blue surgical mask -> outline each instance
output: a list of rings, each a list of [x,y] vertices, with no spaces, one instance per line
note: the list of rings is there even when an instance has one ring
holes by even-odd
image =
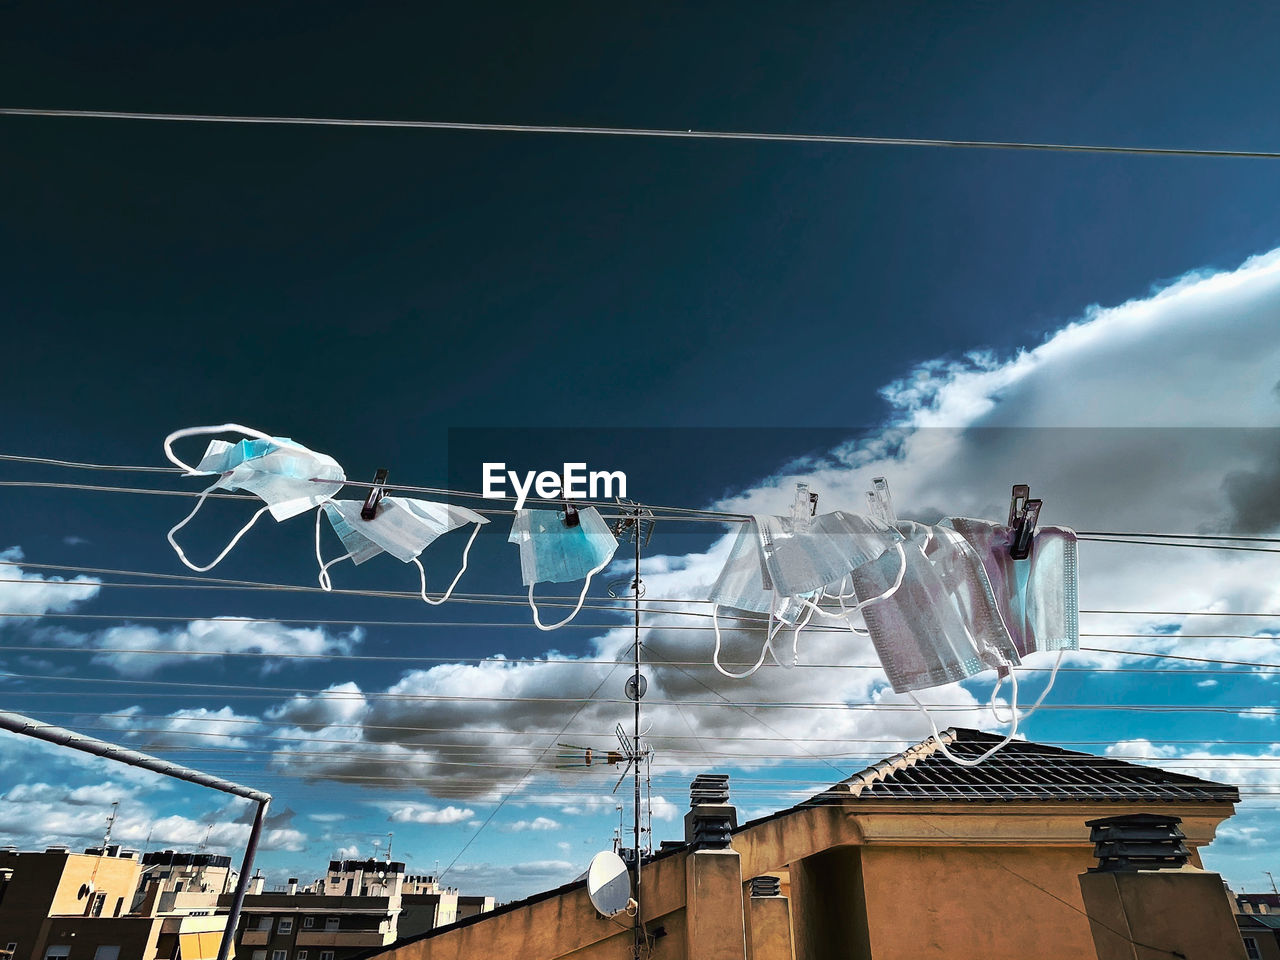
[[[988,576],[997,602],[1017,650],[1023,656],[1042,651],[1077,650],[1079,646],[1077,545],[1075,531],[1060,527],[1041,526],[1035,532],[1030,556],[1022,561],[1010,556],[1011,531],[1008,526],[988,521],[963,518],[948,518],[941,523],[956,530],[976,551]]]
[[[215,426],[195,427],[176,431],[165,438],[164,447],[169,460],[187,471],[187,475],[217,475],[217,479],[202,493],[192,511],[168,532],[167,538],[182,562],[193,570],[204,572],[216,566],[266,511],[279,522],[301,514],[328,500],[346,484],[344,471],[332,458],[309,449],[287,438],[273,437],[243,425],[229,423]],[[219,555],[208,565],[198,566],[190,562],[174,537],[199,511],[208,495],[217,489],[252,492],[265,503],[233,537]],[[173,441],[186,436],[216,434],[226,432],[240,433],[250,438],[235,444],[215,439],[210,442],[199,464],[193,467],[178,458],[172,450]]]
[[[464,507],[412,498],[385,496],[379,500],[374,517],[369,520],[362,519],[363,501],[331,500],[323,504],[323,511],[348,553],[327,562],[322,559],[320,544],[320,513],[316,519],[316,554],[320,569],[319,577],[322,588],[327,591],[332,588],[327,568],[345,559],[360,564],[385,551],[405,563],[413,563],[419,569],[422,599],[430,605],[440,605],[449,598],[467,567],[469,551],[481,526],[488,522],[486,518]],[[463,552],[461,567],[445,593],[438,600],[428,597],[426,591],[426,575],[419,558],[422,552],[441,535],[468,524],[475,524]]]
[[[617,541],[608,525],[593,506],[578,509],[579,524],[567,527],[562,511],[543,509],[516,510],[508,540],[519,547],[523,583],[528,587],[529,602],[533,612],[535,626],[543,630],[556,629],[571,621],[582,607],[592,577],[607,566],[617,549]],[[573,611],[562,621],[549,625],[542,624],[533,596],[534,586],[541,582],[564,583],[584,580],[581,594]]]

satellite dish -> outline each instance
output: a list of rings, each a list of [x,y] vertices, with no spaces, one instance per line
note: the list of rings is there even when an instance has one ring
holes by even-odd
[[[625,687],[625,693],[628,699],[634,701],[643,698],[647,690],[647,680],[643,674],[637,675],[633,675],[626,680]]]
[[[91,882],[86,882],[79,887],[77,898],[82,900],[91,897],[95,891],[95,885]]]
[[[625,862],[613,851],[602,851],[593,857],[587,872],[587,891],[593,905],[602,916],[611,918],[627,910],[632,903],[630,878]]]

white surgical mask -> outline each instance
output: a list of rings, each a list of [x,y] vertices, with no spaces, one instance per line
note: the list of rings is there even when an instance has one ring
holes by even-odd
[[[889,598],[877,599],[892,574],[883,557],[855,570],[852,578],[857,597],[868,600],[861,610],[877,653],[895,692],[905,692],[923,713],[937,737],[937,728],[931,715],[913,691],[960,681],[990,668],[1003,675],[1021,660],[1002,618],[983,565],[970,544],[952,528],[902,521],[897,528],[909,538],[905,549],[906,572],[897,591]],[[984,760],[1017,735],[1017,675],[1012,675],[1011,727],[1002,741],[975,759],[953,756],[942,743],[941,750],[956,762],[970,767]]]
[[[779,665],[791,668],[798,660],[798,635],[815,615],[844,620],[858,608],[845,609],[839,614],[828,614],[817,606],[830,586],[842,584],[854,568],[877,557],[901,543],[903,537],[887,523],[838,511],[811,518],[758,515],[741,525],[727,560],[710,592],[715,640],[712,663],[721,674],[738,680],[751,675],[761,666],[768,651]],[[766,636],[756,663],[742,673],[732,673],[720,664],[721,639],[719,621],[719,607],[769,615]],[[792,629],[792,652],[781,657],[773,643],[784,624]],[[900,549],[891,552],[899,557]]]
[[[320,544],[320,512],[316,519],[316,550],[320,585],[327,591],[332,589],[328,568],[347,558],[357,565],[385,552],[405,563],[413,563],[419,569],[422,599],[430,605],[439,605],[448,600],[467,567],[469,552],[481,527],[488,522],[486,518],[464,507],[412,498],[385,496],[379,500],[374,517],[368,520],[362,518],[363,501],[333,500],[323,503],[323,511],[348,553],[327,562],[322,559]],[[441,598],[433,599],[427,595],[425,570],[418,558],[424,550],[441,535],[468,524],[475,524],[463,552],[461,568]]]
[[[328,500],[342,488],[346,479],[343,470],[332,458],[309,449],[287,438],[272,437],[255,429],[238,424],[228,424],[187,428],[171,433],[164,441],[165,454],[170,461],[186,470],[188,476],[217,475],[217,479],[203,491],[191,512],[168,532],[167,538],[181,561],[191,569],[204,573],[216,566],[266,511],[279,522],[305,512]],[[204,566],[197,566],[188,559],[174,537],[199,511],[208,495],[218,489],[252,492],[265,503],[233,537],[213,561]],[[177,457],[172,448],[173,441],[188,436],[217,434],[226,432],[242,434],[250,439],[233,444],[214,439],[210,442],[199,464],[193,467]]]

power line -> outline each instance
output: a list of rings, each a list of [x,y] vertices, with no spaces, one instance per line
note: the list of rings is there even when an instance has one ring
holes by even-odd
[[[1042,142],[858,136],[847,135],[562,125],[278,116],[248,116],[1,107],[0,115],[19,117],[106,119],[233,124],[354,127],[472,132],[573,135],[692,140],[717,140],[825,144],[849,146],[892,146],[1174,157],[1280,159],[1280,152],[1236,150],[1217,148],[1174,148],[1124,145],[1101,145]]]

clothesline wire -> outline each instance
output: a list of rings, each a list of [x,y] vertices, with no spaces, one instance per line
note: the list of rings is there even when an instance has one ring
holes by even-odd
[[[1061,143],[1031,141],[888,137],[827,134],[736,131],[545,124],[527,124],[428,120],[164,113],[136,111],[8,107],[0,109],[3,116],[75,119],[103,119],[224,124],[351,127],[445,131],[617,137],[686,140],[711,140],[822,144],[848,146],[884,146],[1163,157],[1229,158],[1236,159],[1280,159],[1280,152],[1215,148],[1193,148]]]
[[[355,741],[338,737],[308,737],[270,733],[175,730],[171,727],[128,727],[111,724],[76,723],[77,730],[107,731],[127,735],[135,733],[162,733],[169,738],[187,736],[195,740],[220,739],[240,740],[247,739],[279,741],[285,744],[340,744],[350,746],[380,746],[384,741]],[[526,737],[551,737],[572,736],[574,740],[598,739],[610,742],[617,741],[615,733],[596,730],[567,731],[541,730],[487,730],[471,727],[462,732],[456,727],[393,727],[393,730],[409,730],[430,733],[466,733],[470,735]],[[908,737],[805,737],[805,742],[826,742],[830,744],[878,744],[884,747],[870,755],[880,757],[884,751],[905,748],[915,742]],[[1183,746],[1275,746],[1275,739],[1259,740],[1183,740],[1160,737],[1142,737],[1148,744]],[[720,742],[794,742],[794,736],[724,736],[704,731],[697,739]],[[178,717],[183,723],[267,723],[254,718]],[[393,741],[394,745],[436,749],[445,746],[477,750],[480,746],[453,741],[443,745],[419,741]],[[127,713],[123,714],[102,714],[105,718],[138,719],[145,721],[172,721],[172,714]],[[1075,746],[1115,746],[1116,740],[1057,740],[1055,744]],[[646,733],[644,740],[678,741],[695,739],[684,733]],[[85,715],[71,710],[47,710],[47,717],[81,717]],[[311,726],[359,728],[361,724],[330,724],[318,723]],[[723,754],[748,758],[752,756],[795,756],[795,754],[755,754]],[[284,727],[299,727],[300,723],[281,719],[272,722]],[[514,744],[499,749],[537,749]],[[170,740],[167,750],[185,749]],[[1112,755],[1100,759],[1118,759]],[[663,748],[664,754],[674,748]]]
[[[331,762],[358,761],[396,766],[405,765],[435,765],[511,769],[524,765],[518,754],[536,754],[541,761],[550,747],[511,745],[500,747],[496,752],[518,756],[510,762],[466,761],[434,755],[443,751],[470,754],[483,752],[484,748],[472,744],[450,743],[442,744],[417,742],[399,747],[425,752],[417,756],[384,756],[372,751],[362,753],[356,748],[381,746],[376,743],[353,743],[349,741],[257,735],[255,741],[285,745],[273,747],[224,746],[177,744],[165,737],[137,742],[136,749],[181,755],[192,753],[231,754],[221,762],[261,763],[254,757],[265,756],[286,758],[292,763],[295,758],[319,758]],[[661,751],[663,756],[745,761],[745,765],[736,769],[777,768],[787,764],[814,765],[816,761],[841,759],[873,762],[883,758],[881,752],[862,750],[800,756],[793,753],[773,753],[714,751],[666,746]],[[1262,769],[1269,763],[1280,763],[1280,755],[1220,756],[1199,757],[1187,756],[1153,757],[1147,754],[1110,753],[1097,756],[1098,766],[1117,769],[1133,761],[1158,761],[1162,764],[1195,767],[1218,765]],[[540,772],[549,773],[553,769],[570,778],[608,772],[609,764],[597,756],[593,768],[545,768]],[[336,742],[350,748],[349,752],[338,753],[334,750],[293,750],[286,745]],[[685,770],[692,766],[687,758],[678,761],[654,760],[653,767],[671,770]],[[1058,758],[1058,753],[1022,749],[1017,755],[1021,758]],[[777,783],[777,778],[734,777],[735,782]],[[114,730],[119,733],[118,728],[80,727],[80,730]],[[243,740],[239,735],[225,734],[227,738]],[[148,732],[135,728],[131,733]]]
[[[1141,542],[1145,539],[1162,540],[1221,541],[1280,544],[1280,537],[1232,534],[1193,534],[1126,531],[1100,531],[1084,530],[1076,532],[1079,538],[1100,542]],[[0,454],[0,461],[14,461],[85,469],[165,473],[180,476],[184,473],[177,467],[109,465],[5,454]],[[0,481],[0,486],[23,486],[188,497],[200,497],[200,491],[179,491],[34,481]],[[745,521],[751,518],[749,514],[679,506],[639,504],[640,508],[688,515],[687,519],[699,517],[719,522]],[[428,493],[465,499],[490,500],[517,502],[514,496],[487,497],[480,492],[430,486],[393,484],[388,487],[395,491]],[[210,493],[210,497],[254,501],[252,494],[230,493]],[[613,508],[619,507],[617,501],[576,499],[576,503]],[[527,497],[525,502],[557,507],[563,504],[563,499],[546,499]],[[343,485],[372,490],[376,483],[346,479]],[[511,514],[512,510],[489,509],[476,512],[498,514]],[[314,482],[329,484],[334,481],[327,478],[315,478]],[[1194,546],[1189,543],[1172,546]],[[1276,550],[1263,552],[1280,552],[1279,546]]]
[[[139,656],[211,658],[231,657],[292,661],[421,663],[442,664],[490,664],[498,666],[538,666],[547,664],[569,666],[608,666],[629,664],[633,661],[592,658],[531,658],[494,656],[480,657],[433,657],[344,654],[305,654],[231,650],[206,650],[118,647],[0,644],[0,652],[30,652],[93,655],[105,654]],[[1205,658],[1166,654],[1081,647],[1081,651],[1121,654],[1154,659],[1185,660],[1199,663],[1264,668],[1258,672],[1280,671],[1280,663]],[[1143,668],[1088,666],[1058,666],[1058,673],[1096,673],[1167,674],[1181,672],[1210,675],[1239,675],[1239,671],[1213,670],[1179,671],[1169,668]],[[880,663],[797,663],[796,669],[853,670],[883,670]],[[699,660],[678,661],[664,660],[664,664],[672,666],[705,667],[707,662]],[[1054,671],[1052,666],[1037,667],[1023,664],[1019,669],[1021,673],[1043,673]],[[747,665],[748,661],[721,660],[730,666]],[[776,664],[764,664],[770,669],[785,669]],[[1152,639],[1169,635],[1136,635]]]
[[[316,692],[310,702],[322,701],[347,702],[361,700],[443,703],[544,703],[582,704],[589,703],[626,705],[632,703],[629,699],[609,697],[592,700],[581,697],[466,697],[458,695],[367,693],[342,695],[331,692]],[[919,712],[914,704],[882,703],[848,703],[836,701],[796,702],[758,701],[730,703],[698,700],[651,700],[648,705],[723,709],[728,706],[755,709],[806,711]],[[1103,704],[1042,704],[1038,710],[1073,711],[1169,713],[1243,715],[1257,714],[1257,705]],[[92,695],[99,698],[161,699],[191,696],[189,692],[117,691],[94,691]],[[85,692],[69,690],[6,690],[6,697],[85,697]],[[991,708],[985,704],[925,703],[927,709],[956,713],[986,712]],[[269,693],[251,694],[219,693],[218,700],[265,700],[274,697]]]
[[[36,563],[25,560],[0,560],[0,567],[15,567],[34,570],[57,570],[66,572],[123,576],[150,579],[177,580],[181,583],[153,585],[157,588],[179,588],[187,584],[192,589],[213,589],[276,590],[286,592],[311,592],[375,598],[420,599],[420,594],[410,591],[335,589],[327,592],[316,586],[276,583],[263,581],[194,576],[185,574],[63,564]],[[1085,608],[1078,612],[1089,615],[1118,615],[1243,618],[1248,617],[1280,618],[1280,613],[1249,611],[1192,611],[1099,609]],[[687,611],[652,609],[653,604],[711,604],[706,598],[654,598],[641,599],[641,604],[649,607],[652,614],[711,619],[711,615]],[[0,579],[0,583],[24,583],[41,586],[102,587],[144,588],[150,585],[80,580],[24,580]],[[454,594],[453,599],[461,603],[492,603],[521,606],[528,604],[523,594]],[[583,609],[614,611],[625,614],[633,599],[599,597],[584,605]],[[549,604],[574,601],[576,597],[552,595],[544,598]],[[386,625],[429,626],[434,621],[397,621]],[[754,622],[754,618],[724,612],[719,615],[721,619],[736,619]],[[816,624],[805,630],[825,629]],[[312,623],[324,622],[319,620],[307,620]]]

